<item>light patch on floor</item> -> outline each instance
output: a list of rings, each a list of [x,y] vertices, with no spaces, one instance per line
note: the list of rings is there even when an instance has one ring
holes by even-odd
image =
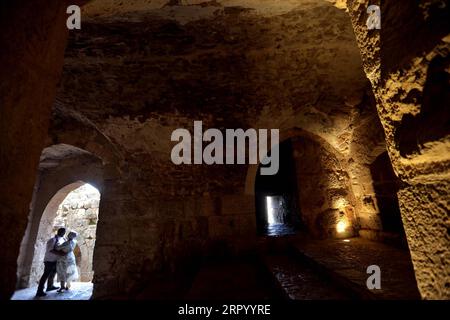
[[[15,292],[11,299],[12,300],[88,300],[91,298],[93,290],[93,282],[73,282],[70,290],[62,293],[59,293],[55,291],[47,292],[47,296],[43,297],[35,297],[37,289],[37,287],[33,287],[19,290]]]

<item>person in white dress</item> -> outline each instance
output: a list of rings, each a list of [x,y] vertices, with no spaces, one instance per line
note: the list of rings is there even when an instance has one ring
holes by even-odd
[[[57,245],[55,249],[60,252],[65,254],[58,257],[56,269],[58,278],[61,285],[58,291],[60,293],[65,290],[69,290],[72,282],[78,280],[78,273],[75,256],[73,252],[75,248],[77,243],[76,239],[77,233],[72,231],[67,235],[68,239],[63,244]]]

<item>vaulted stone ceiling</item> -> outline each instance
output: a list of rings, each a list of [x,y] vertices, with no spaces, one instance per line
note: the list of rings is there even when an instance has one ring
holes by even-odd
[[[95,0],[87,4],[83,9],[86,14],[91,17],[106,16],[111,16],[126,13],[135,13],[141,11],[152,11],[157,14],[161,13],[165,14],[169,11],[172,16],[198,16],[198,8],[208,8],[208,11],[221,11],[228,7],[241,7],[256,11],[261,14],[268,15],[275,15],[285,13],[300,5],[305,6],[313,5],[318,2],[328,2],[333,4],[339,8],[345,8],[346,0],[131,0],[127,1],[119,0]],[[183,6],[185,10],[178,10]]]
[[[196,1],[177,0],[131,1],[95,0],[83,8],[81,31],[72,31],[66,54],[64,72],[57,99],[68,108],[75,109],[92,121],[106,134],[121,145],[152,151],[161,140],[167,145],[160,148],[167,149],[171,130],[182,125],[191,127],[193,120],[203,120],[207,125],[220,128],[247,127],[280,128],[300,127],[323,137],[342,151],[348,149],[348,132],[351,125],[353,107],[361,102],[367,83],[349,17],[338,0],[337,7],[325,0],[238,0]],[[135,146],[136,135],[147,141]]]
[[[79,163],[83,163],[83,160],[90,162],[99,161],[99,159],[94,156],[90,153],[86,151],[73,146],[62,144],[58,144],[46,148],[42,151],[39,168],[42,169],[53,169],[59,166],[63,161],[67,161],[67,159],[76,159]]]

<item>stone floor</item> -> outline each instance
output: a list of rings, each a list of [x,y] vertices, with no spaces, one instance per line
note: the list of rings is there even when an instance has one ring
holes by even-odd
[[[280,224],[273,224],[269,225],[266,227],[265,234],[269,236],[281,236],[292,235],[296,234],[296,228],[293,226],[288,224],[282,223],[278,223]]]
[[[348,294],[348,290],[338,286],[299,258],[295,253],[288,251],[283,251],[276,253],[263,252],[257,259],[225,260],[214,263],[206,263],[199,270],[186,297],[190,300],[249,300],[272,299],[311,300],[348,300],[354,297]]]
[[[33,287],[19,290],[15,292],[11,299],[12,300],[89,300],[92,294],[93,290],[93,284],[90,282],[73,282],[70,290],[62,293],[58,293],[55,291],[47,292],[47,296],[43,297],[35,297],[37,287]]]
[[[359,238],[354,238],[343,240],[308,240],[295,237],[268,237],[264,239],[263,248],[257,256],[205,262],[193,275],[183,294],[178,298],[185,298],[189,300],[253,300],[285,298],[295,300],[330,300],[367,299],[420,299],[409,252],[388,245]],[[59,294],[54,291],[42,298],[35,298],[36,288],[30,288],[17,291],[11,300],[88,300],[92,296],[93,283],[74,283],[71,291]],[[381,269],[381,290],[369,290],[366,285],[366,281],[369,276],[366,271],[369,265],[378,265]],[[143,294],[142,298],[148,299],[152,296]],[[159,289],[156,298],[162,298]],[[153,281],[151,287],[156,286]],[[174,297],[167,294],[167,298]]]
[[[345,240],[334,240],[312,241],[299,240],[294,243],[295,248],[299,254],[311,262],[315,269],[327,273],[337,281],[346,286],[351,287],[367,298],[380,299],[398,299],[403,300],[416,299],[420,299],[416,281],[410,256],[408,251],[399,249],[382,243],[370,241],[360,238],[353,238]],[[381,290],[371,290],[367,289],[366,283],[368,276],[367,267],[371,265],[378,265],[381,270]]]
[[[185,298],[189,300],[260,300],[276,298],[276,294],[273,289],[270,277],[263,270],[261,264],[254,261],[244,259],[242,260],[226,260],[214,263],[207,263],[202,266],[197,274],[187,295]]]
[[[346,292],[327,279],[323,277],[305,263],[289,254],[267,255],[263,257],[264,263],[275,278],[278,285],[288,299],[295,300],[347,300],[351,298]]]

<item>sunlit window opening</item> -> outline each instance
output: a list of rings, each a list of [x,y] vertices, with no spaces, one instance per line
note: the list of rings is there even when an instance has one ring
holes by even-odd
[[[283,209],[281,205],[282,203],[282,199],[281,197],[271,196],[267,196],[266,198],[267,212],[267,221],[269,226],[277,224],[283,224],[285,219],[284,220],[282,209]]]
[[[336,226],[336,229],[338,233],[342,233],[346,231],[347,225],[347,223],[343,220],[342,220],[338,222]]]

